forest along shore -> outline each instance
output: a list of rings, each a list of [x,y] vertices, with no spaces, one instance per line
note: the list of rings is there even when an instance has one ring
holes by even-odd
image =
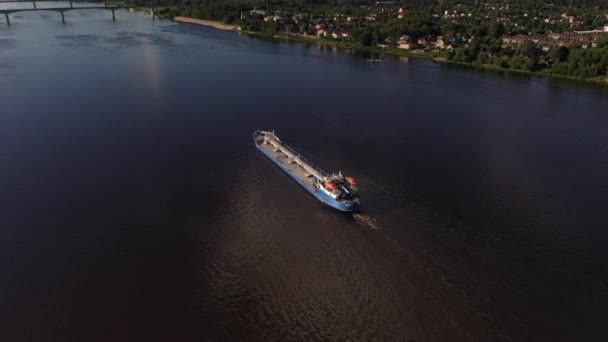
[[[545,73],[516,69],[506,69],[496,65],[490,64],[474,64],[456,61],[443,56],[437,56],[436,54],[418,53],[396,48],[376,47],[372,47],[346,43],[322,39],[316,36],[307,36],[283,34],[274,34],[269,37],[274,39],[316,44],[330,46],[347,49],[352,49],[364,52],[383,54],[429,60],[438,63],[456,65],[477,69],[504,73],[530,75],[553,78],[583,81],[606,86],[608,83],[608,78],[581,78],[558,74]],[[235,31],[254,36],[268,37],[265,33],[256,31],[244,30],[238,25],[228,24],[218,21],[199,19],[183,16],[176,16],[171,19],[181,23],[187,23],[201,25],[227,31]]]
[[[235,31],[238,27],[235,25],[225,24],[221,22],[191,18],[189,17],[178,16],[173,18],[173,20],[178,22],[185,23],[190,23],[195,24],[212,27],[223,30],[231,31]]]

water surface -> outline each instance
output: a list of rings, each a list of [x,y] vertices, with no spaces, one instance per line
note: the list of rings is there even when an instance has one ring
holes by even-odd
[[[595,86],[450,68],[426,62],[404,62],[386,57],[378,65],[330,48],[261,41],[230,32],[170,22],[120,10],[114,23],[108,11],[67,11],[65,26],[54,12],[14,13],[11,27],[0,25],[0,341],[248,340],[253,341],[545,341],[606,341],[608,310],[608,218],[608,90]],[[286,142],[328,171],[341,171],[358,179],[363,205],[361,215],[342,214],[324,207],[255,150],[251,134],[256,128],[273,129]]]

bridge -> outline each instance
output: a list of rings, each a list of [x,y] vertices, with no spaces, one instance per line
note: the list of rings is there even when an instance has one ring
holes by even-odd
[[[113,21],[116,21],[115,12],[116,10],[125,9],[136,7],[135,5],[130,4],[129,0],[119,4],[108,4],[108,0],[94,0],[90,1],[84,0],[15,0],[0,0],[0,5],[4,4],[15,3],[31,4],[31,7],[7,8],[0,9],[0,13],[4,14],[6,23],[9,27],[11,25],[10,18],[10,14],[18,12],[39,11],[52,11],[60,13],[62,22],[65,24],[65,17],[64,13],[73,10],[88,10],[92,9],[99,10],[106,10],[111,12]],[[57,7],[37,7],[40,2],[45,3],[53,2],[62,4]],[[136,5],[139,7],[149,7],[153,19],[155,18],[154,9],[152,6],[148,6]],[[91,6],[74,6],[74,4],[82,4],[85,3],[92,3],[97,5]],[[65,7],[67,3],[70,7]]]

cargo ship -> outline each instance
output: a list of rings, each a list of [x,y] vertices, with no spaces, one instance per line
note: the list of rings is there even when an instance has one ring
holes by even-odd
[[[336,209],[347,212],[357,212],[360,208],[360,202],[356,181],[351,177],[344,177],[341,172],[330,174],[323,171],[280,140],[273,131],[263,131],[257,130],[253,135],[256,148],[305,189],[319,200],[325,204]]]

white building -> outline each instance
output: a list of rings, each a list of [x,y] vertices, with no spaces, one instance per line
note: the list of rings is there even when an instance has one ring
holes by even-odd
[[[608,32],[608,24],[604,26],[604,32]]]

